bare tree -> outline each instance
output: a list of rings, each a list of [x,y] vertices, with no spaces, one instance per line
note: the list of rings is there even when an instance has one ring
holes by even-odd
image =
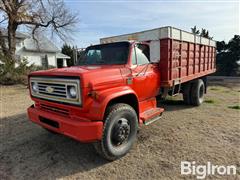
[[[62,39],[65,39],[68,32],[71,31],[74,26],[77,22],[77,15],[70,12],[67,8],[62,0],[0,0],[0,16],[2,13],[2,17],[0,19],[0,24],[7,21],[7,37],[8,35],[7,41],[3,36],[3,29],[0,28],[0,46],[2,50],[3,55],[10,59],[14,62],[15,57],[16,45],[16,32],[19,26],[23,25],[31,29],[31,34],[35,40],[35,35],[38,30],[46,29],[57,35]]]

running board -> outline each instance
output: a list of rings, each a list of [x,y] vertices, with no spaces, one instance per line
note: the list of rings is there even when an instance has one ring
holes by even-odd
[[[145,124],[143,125],[148,125],[160,119],[161,119],[161,115],[157,116],[149,120],[142,122]]]

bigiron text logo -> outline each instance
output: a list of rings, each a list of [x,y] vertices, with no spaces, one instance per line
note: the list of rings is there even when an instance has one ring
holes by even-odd
[[[203,179],[210,175],[236,175],[236,170],[237,172],[236,166],[232,165],[225,166],[223,165],[214,165],[210,162],[206,162],[208,163],[205,165],[197,165],[195,161],[190,162],[188,161],[181,161],[181,175],[191,175],[196,176],[197,179]]]

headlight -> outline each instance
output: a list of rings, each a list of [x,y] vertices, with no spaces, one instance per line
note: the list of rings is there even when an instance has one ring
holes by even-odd
[[[33,92],[37,92],[38,90],[38,86],[36,82],[32,82],[31,85]]]
[[[70,98],[76,98],[77,97],[77,93],[76,88],[75,86],[68,86],[68,93]]]

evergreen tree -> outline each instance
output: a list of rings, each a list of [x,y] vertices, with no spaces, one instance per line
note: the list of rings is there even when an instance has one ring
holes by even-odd
[[[197,28],[196,25],[192,28],[191,29],[192,33],[198,35],[200,34],[200,32]]]
[[[218,42],[217,43],[217,70],[216,75],[231,76],[237,76],[240,74],[239,70],[239,66],[238,62],[240,61],[240,37],[239,35],[235,35],[229,42],[227,45],[224,41]]]
[[[74,56],[73,58],[74,54],[74,48],[69,45],[68,45],[65,43],[62,47],[62,48],[61,52],[66,55],[70,56],[70,59],[67,60],[67,66],[73,66],[74,64]]]

